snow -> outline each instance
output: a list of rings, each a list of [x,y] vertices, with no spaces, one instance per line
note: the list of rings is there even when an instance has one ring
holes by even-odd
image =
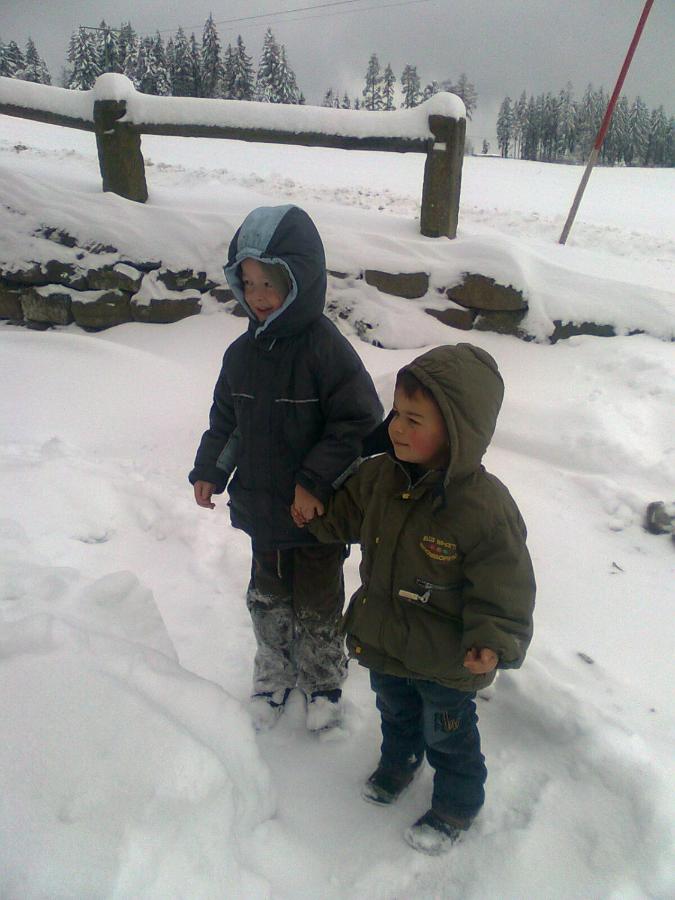
[[[202,271],[220,282],[227,243],[245,214],[258,204],[297,202],[313,215],[325,240],[329,267],[352,276],[330,279],[329,298],[346,317],[337,317],[389,405],[396,370],[430,345],[469,339],[495,355],[506,382],[506,400],[486,463],[510,488],[525,516],[539,586],[535,638],[524,668],[504,674],[477,702],[489,775],[487,804],[471,831],[446,857],[426,858],[404,844],[402,833],[428,806],[432,777],[428,766],[394,808],[381,810],[360,800],[360,785],[378,762],[379,723],[365,670],[351,665],[344,700],[344,736],[326,743],[306,731],[304,699],[294,692],[276,729],[255,736],[246,707],[255,644],[244,599],[250,561],[247,538],[230,527],[224,498],[209,513],[195,506],[186,476],[205,422],[223,350],[246,325],[206,299],[202,314],[170,325],[127,324],[93,335],[73,325],[38,333],[0,323],[0,721],[0,893],[11,900],[45,897],[178,898],[463,898],[665,898],[674,896],[672,766],[673,708],[673,542],[642,529],[644,509],[651,500],[675,501],[672,428],[675,392],[673,334],[673,172],[623,170],[594,172],[568,247],[555,243],[581,170],[491,159],[466,159],[459,239],[432,241],[416,233],[422,158],[194,140],[144,138],[151,198],[144,206],[101,192],[92,135],[4,117],[0,143],[0,228],[4,262],[46,261],[46,251],[83,266],[141,258]],[[486,333],[450,330],[422,312],[437,294],[416,302],[387,297],[354,276],[363,267],[430,272],[434,287],[472,266],[526,288],[540,334],[565,311],[576,320],[603,318],[651,333],[608,339],[577,337],[553,346]],[[82,246],[113,245],[119,253],[78,252],[33,234],[42,225],[64,227]],[[367,321],[384,349],[358,340],[358,321]],[[348,591],[357,586],[357,547],[345,567]]]
[[[252,206],[273,202],[301,204],[313,216],[325,241],[329,269],[357,276],[364,268],[429,273],[432,290],[422,301],[393,303],[358,279],[341,286],[354,311],[352,318],[370,320],[382,309],[397,308],[403,317],[440,302],[433,289],[457,284],[465,271],[476,271],[522,290],[531,307],[524,327],[541,341],[553,332],[555,320],[607,324],[623,335],[638,329],[667,340],[674,336],[675,241],[672,210],[666,199],[674,194],[674,170],[603,169],[595,170],[567,246],[557,243],[581,174],[577,167],[477,157],[465,158],[458,239],[450,241],[422,237],[418,222],[424,163],[422,154],[373,153],[218,140],[145,136],[142,142],[151,201],[136,205],[112,194],[101,195],[96,144],[91,134],[6,117],[0,148],[0,222],[4,260],[9,266],[57,257],[86,268],[125,259],[161,260],[165,267],[193,268],[222,284],[222,267],[232,235]],[[55,222],[82,242],[118,247],[116,258],[91,253],[78,261],[76,252],[33,236],[41,225]],[[419,347],[434,340],[423,312],[418,313],[415,329],[402,329],[408,346]],[[389,347],[399,346],[386,315],[378,321],[379,341]]]
[[[169,300],[173,299],[198,300],[202,297],[199,291],[192,289],[181,291],[177,291],[171,290],[164,285],[159,278],[157,272],[153,271],[144,275],[140,288],[133,296],[133,301],[138,305],[149,306],[153,299],[161,298]]]
[[[57,87],[47,86],[12,78],[0,77],[0,104],[6,104],[63,115],[89,122],[93,122],[93,105],[95,97],[92,91],[80,92]]]
[[[99,76],[93,90],[80,92],[0,78],[0,102],[72,116],[93,122],[93,105],[95,100],[126,100],[127,112],[123,120],[139,125],[181,125],[224,126],[292,132],[305,132],[358,137],[393,137],[426,140],[433,137],[428,125],[429,115],[436,115],[459,119],[466,118],[464,103],[457,95],[442,91],[414,109],[386,113],[240,101],[170,97],[166,98],[143,94],[135,90],[131,81],[123,75],[107,73]]]

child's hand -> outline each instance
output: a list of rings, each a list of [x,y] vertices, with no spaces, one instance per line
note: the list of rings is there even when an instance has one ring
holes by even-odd
[[[498,663],[498,656],[493,650],[486,648],[479,649],[474,647],[469,649],[465,655],[463,664],[471,673],[476,675],[489,673],[495,669]]]
[[[320,516],[324,514],[324,507],[322,502],[300,485],[296,485],[295,492],[294,501],[290,511],[294,522],[297,527],[303,527],[316,516]]]
[[[196,481],[194,484],[194,494],[196,503],[201,507],[205,508],[214,509],[216,505],[211,501],[211,497],[217,485],[204,481]]]

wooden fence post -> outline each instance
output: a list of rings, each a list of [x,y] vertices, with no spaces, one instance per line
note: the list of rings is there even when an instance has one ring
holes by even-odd
[[[103,183],[103,190],[113,192],[128,199],[144,203],[148,196],[141,145],[141,137],[139,131],[129,124],[120,122],[126,111],[126,100],[95,100],[94,105],[94,128],[96,137],[100,169]]]
[[[429,115],[429,128],[434,136],[434,142],[428,151],[425,165],[422,200],[420,230],[423,235],[431,237],[446,236],[451,239],[456,237],[459,211],[462,169],[466,128],[466,120],[462,118],[456,119],[438,115]]]

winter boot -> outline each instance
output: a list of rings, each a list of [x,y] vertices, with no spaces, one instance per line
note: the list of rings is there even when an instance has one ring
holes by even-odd
[[[463,829],[449,823],[438,816],[431,808],[409,828],[404,832],[404,837],[408,844],[418,851],[431,855],[439,855],[449,850],[461,836]]]
[[[249,709],[255,731],[264,733],[274,727],[284,710],[286,702],[291,692],[290,687],[272,692],[260,692],[253,695],[249,705]]]
[[[654,501],[649,504],[647,508],[644,523],[646,530],[653,534],[661,534],[670,533],[675,534],[675,503],[667,504],[661,501]]]
[[[341,698],[342,692],[340,688],[331,690],[312,692],[307,705],[306,724],[308,731],[315,733],[325,732],[338,727],[342,724],[342,707]]]
[[[422,757],[412,756],[409,765],[394,768],[386,765],[381,761],[376,769],[369,777],[363,786],[361,794],[366,801],[381,805],[388,805],[396,801],[403,791],[409,786],[422,763]]]

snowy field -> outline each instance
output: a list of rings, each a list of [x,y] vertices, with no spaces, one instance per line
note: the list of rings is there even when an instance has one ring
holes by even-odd
[[[39,333],[0,323],[0,719],[0,896],[5,900],[33,898],[228,898],[415,900],[602,898],[629,900],[675,897],[673,867],[673,541],[642,530],[643,509],[651,500],[675,501],[673,303],[675,255],[675,175],[671,170],[596,170],[567,248],[556,243],[582,170],[479,157],[466,159],[459,236],[455,242],[426,240],[417,234],[423,158],[178,139],[143,139],[151,199],[144,207],[101,193],[93,135],[0,117],[0,232],[3,261],[22,261],[45,252],[32,233],[40,224],[62,227],[83,241],[112,243],[125,253],[205,270],[218,279],[228,241],[244,215],[257,205],[295,202],[309,210],[325,239],[329,268],[355,273],[363,266],[430,273],[436,286],[472,265],[527,289],[534,331],[545,336],[553,318],[594,319],[649,333],[610,339],[578,338],[552,345],[446,328],[407,302],[385,297],[355,279],[331,280],[329,298],[371,320],[383,349],[357,340],[350,317],[339,319],[389,405],[396,369],[429,346],[469,339],[495,355],[506,381],[507,397],[486,465],[509,485],[526,519],[539,588],[533,645],[523,670],[504,673],[478,704],[489,773],[487,804],[466,839],[442,859],[422,857],[402,842],[402,830],[428,807],[432,774],[428,767],[396,807],[380,810],[360,800],[359,787],[378,759],[379,725],[365,670],[352,665],[346,687],[347,737],[321,743],[303,727],[304,702],[296,693],[276,730],[255,737],[245,709],[255,644],[243,598],[249,568],[247,538],[230,528],[223,498],[212,513],[196,507],[186,477],[206,419],[223,349],[246,326],[215,305],[172,326],[129,324],[93,335],[72,326]],[[348,588],[356,588],[357,548],[347,563]]]

